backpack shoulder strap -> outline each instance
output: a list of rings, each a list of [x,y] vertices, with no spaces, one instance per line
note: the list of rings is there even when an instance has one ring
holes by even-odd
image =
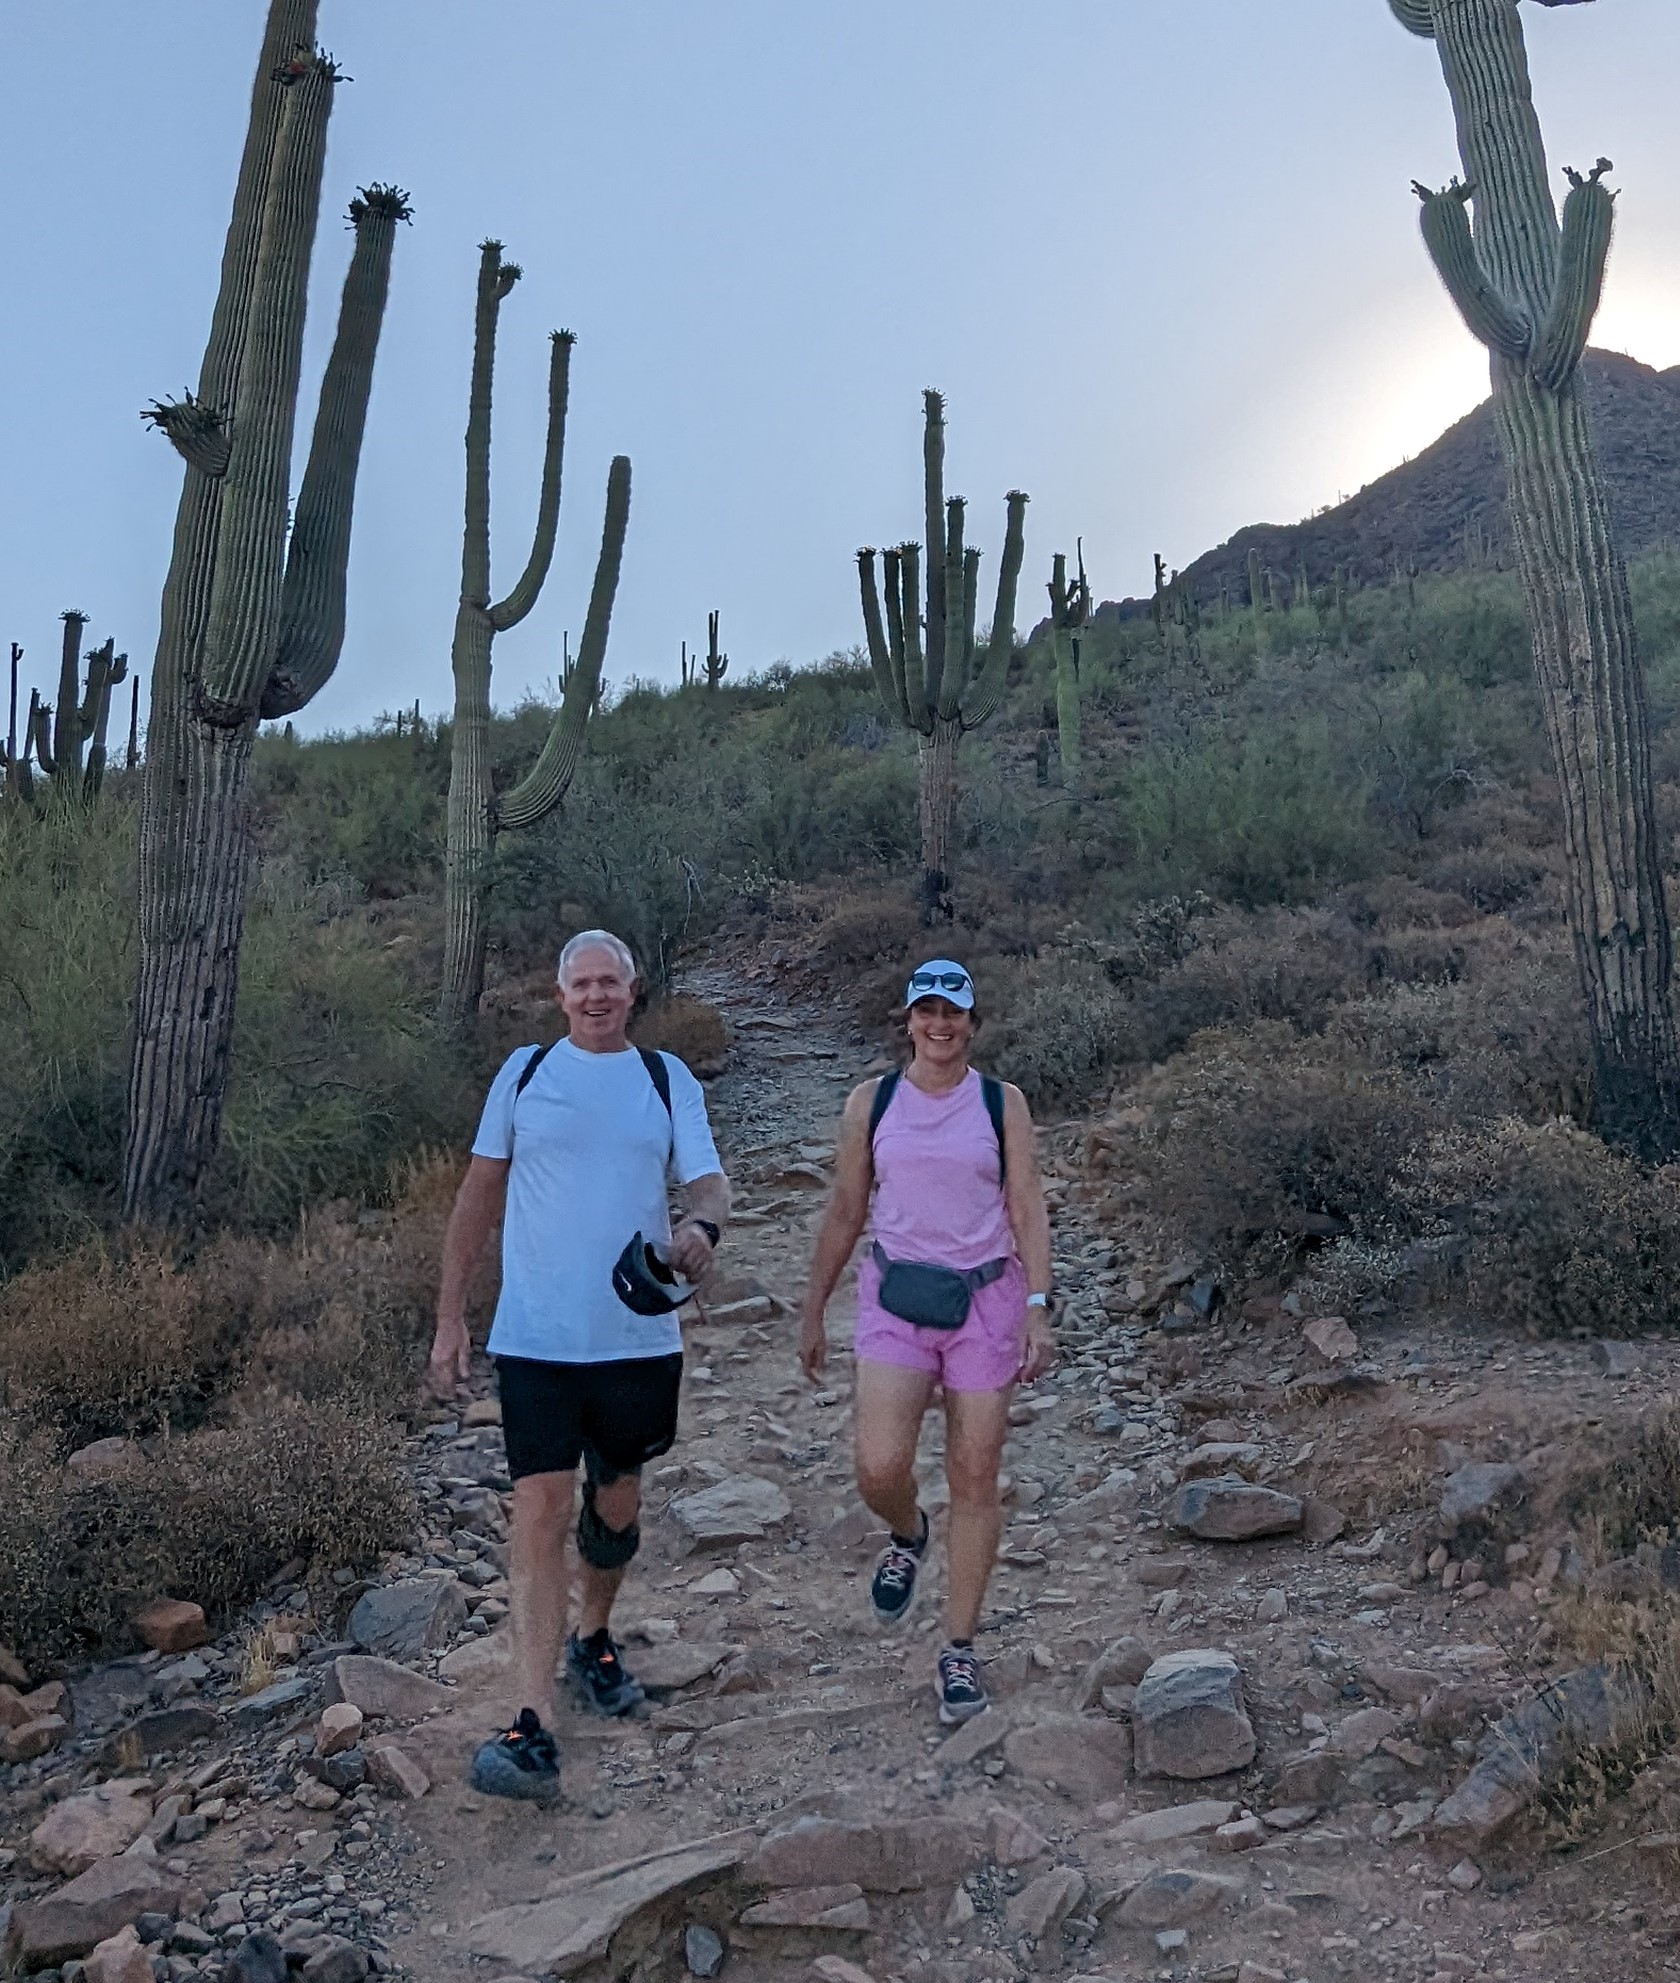
[[[1004,1131],[1005,1101],[1003,1085],[993,1077],[983,1074],[981,1078],[984,1103],[997,1139],[1000,1167],[1000,1185],[1007,1179],[1007,1154]]]
[[[880,1077],[872,1100],[868,1126],[868,1142],[873,1168],[873,1149],[877,1131],[902,1077],[902,1070],[894,1068]]]
[[[542,1062],[554,1043],[550,1042],[535,1049],[518,1076],[514,1093],[515,1103],[530,1083]]]
[[[662,1054],[657,1051],[645,1048],[638,1048],[639,1055],[669,1119],[674,1121],[669,1070]]]

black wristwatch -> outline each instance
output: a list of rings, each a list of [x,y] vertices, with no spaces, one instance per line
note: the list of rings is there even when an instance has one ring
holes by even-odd
[[[689,1217],[685,1223],[694,1225],[704,1233],[715,1251],[721,1241],[721,1229],[717,1224],[707,1219],[698,1217]]]

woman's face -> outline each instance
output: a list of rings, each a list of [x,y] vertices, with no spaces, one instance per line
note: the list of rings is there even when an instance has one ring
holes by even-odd
[[[972,1015],[941,996],[930,996],[919,1000],[910,1007],[907,1020],[910,1038],[917,1057],[930,1064],[948,1066],[966,1059],[975,1031]]]

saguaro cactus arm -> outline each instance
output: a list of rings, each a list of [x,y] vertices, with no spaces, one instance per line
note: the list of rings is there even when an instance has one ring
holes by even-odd
[[[539,507],[531,552],[522,576],[504,600],[490,608],[491,625],[500,632],[521,622],[535,606],[552,561],[560,509],[563,454],[569,387],[569,363],[575,339],[571,331],[561,330],[551,334],[547,435]]]
[[[1574,373],[1583,355],[1599,307],[1614,228],[1615,195],[1602,184],[1604,174],[1612,169],[1610,160],[1601,158],[1587,179],[1570,169],[1571,189],[1563,209],[1556,289],[1552,305],[1535,347],[1531,369],[1537,384],[1554,391]]]
[[[57,776],[58,766],[51,747],[51,740],[53,711],[51,705],[42,703],[37,690],[31,689],[27,737],[33,749],[36,762],[43,774],[51,779]]]
[[[323,378],[313,435],[287,550],[277,646],[272,670],[263,690],[259,712],[264,721],[293,714],[312,700],[336,669],[344,638],[346,586],[356,484],[377,353],[387,301],[396,228],[411,217],[407,196],[396,186],[375,185],[363,188],[348,210],[357,241],[344,284],[334,346]]]
[[[628,522],[631,488],[631,464],[627,456],[614,457],[609,471],[604,526],[597,568],[577,657],[557,716],[532,771],[497,805],[497,823],[504,829],[529,828],[545,817],[559,804],[574,774],[601,676]]]
[[[1447,188],[1436,191],[1418,181],[1413,185],[1422,203],[1422,232],[1434,266],[1473,335],[1498,355],[1520,362],[1528,357],[1533,339],[1532,327],[1524,314],[1512,306],[1489,279],[1478,258],[1467,206],[1474,190],[1455,178]]]
[[[705,685],[710,690],[716,690],[727,672],[729,664],[729,657],[721,652],[719,644],[720,614],[715,609],[708,613],[708,650],[704,665]]]
[[[998,586],[986,660],[963,698],[961,721],[964,731],[977,728],[991,716],[1001,702],[1014,643],[1014,623],[1017,587],[1024,554],[1024,518],[1028,497],[1021,491],[1010,491],[1006,499],[1006,534],[999,569]]]
[[[58,692],[52,742],[52,754],[59,767],[79,771],[81,762],[80,641],[87,624],[87,616],[76,609],[70,609],[61,615],[63,626]]]
[[[1390,6],[1397,19],[1410,31],[1424,38],[1434,38],[1433,0],[1390,0]]]
[[[948,513],[944,495],[944,398],[937,390],[924,391],[924,496],[927,572],[924,681],[929,724],[939,703],[946,650],[947,584],[948,561],[945,536]]]
[[[490,451],[495,342],[500,306],[522,275],[519,265],[502,262],[503,243],[491,238],[480,244],[480,265],[476,289],[474,349],[466,437],[466,485],[462,601],[488,610],[490,602]]]
[[[170,442],[187,465],[214,481],[224,476],[230,460],[231,441],[223,411],[206,404],[187,389],[180,400],[156,400],[140,416],[154,425]]]
[[[877,551],[873,546],[864,546],[856,554],[867,650],[878,695],[889,716],[898,715],[908,726],[909,714],[902,693],[902,628],[895,625],[893,644],[890,649],[876,566]],[[898,604],[896,560],[890,552],[886,554],[887,584],[887,610],[895,616]]]
[[[943,653],[936,666],[930,621],[927,663],[929,706],[942,721],[956,719],[967,678],[968,581],[969,573],[964,544],[965,501],[954,497],[946,503],[945,551],[942,594],[944,603]]]

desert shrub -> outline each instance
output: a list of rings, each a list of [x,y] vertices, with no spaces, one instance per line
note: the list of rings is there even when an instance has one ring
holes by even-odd
[[[46,1435],[27,1433],[14,1423],[0,1425],[0,1494],[8,1513],[0,1532],[0,1638],[38,1658],[81,1654],[121,1642],[134,1611],[158,1594],[189,1596],[220,1617],[251,1599],[286,1561],[302,1555],[324,1569],[360,1564],[402,1540],[412,1527],[410,1497],[399,1467],[400,1445],[389,1421],[340,1403],[255,1399],[221,1424],[163,1444],[155,1458],[140,1458],[102,1479],[83,1479],[62,1467]]]
[[[1105,1091],[1128,1043],[1124,1002],[1098,963],[1063,952],[1015,965],[994,966],[999,990],[988,995],[995,1017],[989,1018],[979,1041],[978,1057],[995,1074],[1018,1085],[1031,1103],[1094,1107]]]
[[[700,998],[684,994],[674,994],[654,1003],[632,1028],[637,1045],[677,1055],[694,1073],[708,1077],[722,1070],[728,1055],[728,1031],[719,1009]]]
[[[1203,1035],[1141,1088],[1140,1098],[1153,1115],[1143,1166],[1149,1208],[1233,1270],[1265,1268],[1324,1241],[1379,1232],[1386,1241],[1420,1222],[1393,1196],[1395,1173],[1435,1126],[1425,1103],[1396,1076],[1373,1068],[1341,1041],[1303,1037],[1276,1021]]]
[[[1446,1291],[1495,1327],[1537,1335],[1568,1333],[1615,1336],[1673,1327],[1680,1316],[1680,1171],[1648,1170],[1568,1122],[1533,1125],[1507,1119],[1482,1127],[1453,1129],[1430,1138],[1404,1166],[1396,1191],[1421,1225],[1460,1236],[1464,1242],[1446,1253],[1440,1275]]]
[[[449,773],[447,730],[432,728],[398,737],[383,727],[367,734],[300,741],[292,733],[259,737],[253,760],[251,794],[258,841],[266,860],[288,863],[310,882],[348,874],[361,892],[379,900],[403,896],[436,885],[442,870],[444,814]]]

